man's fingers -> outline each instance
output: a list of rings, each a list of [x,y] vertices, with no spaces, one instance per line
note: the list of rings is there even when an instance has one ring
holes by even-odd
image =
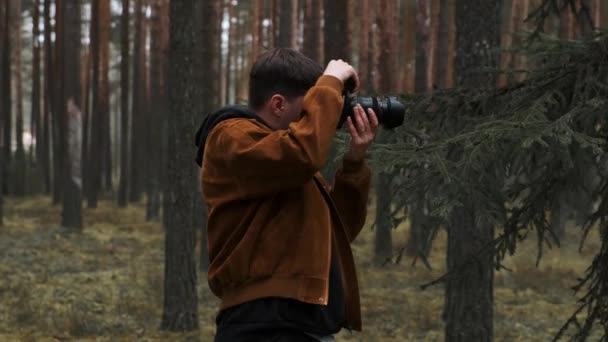
[[[351,117],[349,116],[347,119],[347,125],[351,134],[352,138],[358,138],[359,136],[359,134],[352,121]]]
[[[379,122],[377,117],[374,111],[370,108],[368,108],[368,114],[370,118],[370,122],[372,130],[375,132],[379,125]]]
[[[355,106],[354,117],[355,117],[356,127],[360,135],[364,134],[365,130],[365,126],[362,116],[363,118],[364,113],[362,113],[363,111],[360,105],[356,105],[358,106]]]
[[[364,127],[366,131],[370,129],[370,120],[369,122],[368,116],[365,112],[365,110],[361,107],[360,113],[364,124]]]

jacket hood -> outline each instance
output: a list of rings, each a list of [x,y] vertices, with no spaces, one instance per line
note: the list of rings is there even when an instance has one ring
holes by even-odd
[[[215,126],[224,120],[236,118],[254,119],[259,122],[269,127],[270,127],[264,120],[249,108],[247,106],[237,105],[231,105],[223,107],[216,111],[207,115],[204,119],[197,132],[195,138],[195,144],[198,148],[195,160],[197,164],[201,167],[204,154],[205,143],[208,135]]]

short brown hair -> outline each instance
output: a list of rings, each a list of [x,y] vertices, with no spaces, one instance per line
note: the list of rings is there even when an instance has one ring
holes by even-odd
[[[250,72],[249,87],[249,104],[252,109],[259,109],[273,94],[280,94],[286,97],[290,98],[302,96],[315,84],[317,80],[322,74],[323,70],[320,64],[301,53],[292,49],[286,48],[274,48],[266,51],[259,55]]]

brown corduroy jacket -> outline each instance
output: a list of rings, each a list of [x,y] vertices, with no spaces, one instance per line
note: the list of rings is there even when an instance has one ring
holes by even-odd
[[[358,282],[350,244],[364,226],[371,173],[365,162],[344,160],[336,174],[334,184],[330,187],[318,172],[327,161],[331,142],[335,133],[343,103],[341,81],[331,76],[322,76],[304,97],[302,119],[291,124],[287,130],[274,130],[253,119],[234,118],[222,121],[212,128],[206,139],[201,172],[201,186],[208,210],[208,248],[210,260],[208,282],[211,289],[221,300],[221,309],[262,297],[286,297],[313,304],[327,305],[332,233],[339,256],[346,306],[346,329],[361,330],[361,320]]]

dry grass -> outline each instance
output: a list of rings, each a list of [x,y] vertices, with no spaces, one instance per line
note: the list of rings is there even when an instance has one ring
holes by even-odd
[[[8,198],[6,205],[6,226],[0,229],[0,341],[56,341],[60,340],[137,341],[212,341],[217,300],[209,291],[203,274],[199,287],[200,331],[189,334],[167,334],[158,331],[161,314],[163,290],[163,234],[159,224],[144,222],[144,207],[137,205],[118,210],[112,202],[102,201],[96,210],[85,210],[85,227],[82,234],[72,235],[58,228],[60,207],[54,207],[46,196],[23,199]],[[513,272],[500,271],[496,274],[495,307],[495,341],[548,341],[577,305],[570,288],[584,271],[599,245],[598,236],[592,236],[582,255],[577,252],[578,232],[573,228],[563,248],[546,251],[539,268],[535,267],[535,243],[527,242],[520,247],[517,255],[506,261]],[[419,265],[413,268],[406,257],[400,265],[390,264],[380,269],[371,265],[373,232],[366,228],[353,246],[358,266],[364,325],[364,333],[341,332],[337,341],[443,341],[443,325],[441,314],[444,290],[439,286],[422,291],[418,286],[441,275],[444,270],[445,234],[441,232],[433,248],[430,261],[435,270],[430,271]],[[404,223],[393,233],[395,251],[405,244],[409,227]]]

